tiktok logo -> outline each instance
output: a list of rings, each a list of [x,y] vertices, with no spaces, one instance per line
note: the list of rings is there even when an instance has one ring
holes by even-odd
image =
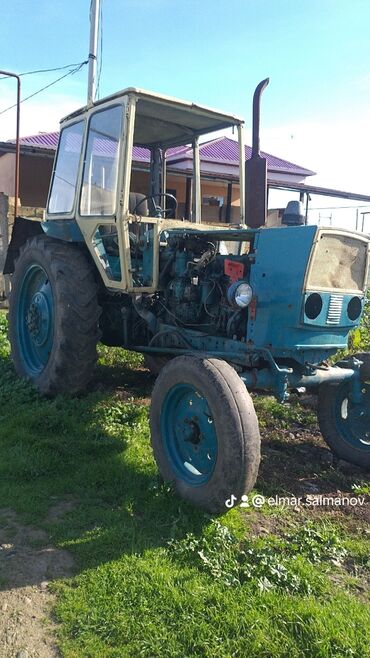
[[[225,506],[228,508],[232,508],[237,500],[237,498],[236,496],[232,494],[230,498],[225,501]]]

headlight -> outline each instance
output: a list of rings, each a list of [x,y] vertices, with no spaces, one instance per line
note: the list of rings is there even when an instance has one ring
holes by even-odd
[[[247,282],[243,281],[237,281],[232,284],[229,288],[227,292],[227,298],[230,305],[239,308],[245,308],[249,305],[251,301],[253,296],[253,292],[251,286]]]

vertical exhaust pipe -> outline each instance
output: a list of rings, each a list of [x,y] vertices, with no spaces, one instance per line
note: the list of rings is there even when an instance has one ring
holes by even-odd
[[[269,83],[269,77],[259,83],[255,90],[253,98],[253,130],[252,153],[251,158],[246,161],[246,177],[245,186],[246,208],[246,224],[252,228],[257,228],[266,224],[267,204],[267,159],[260,156],[260,113],[261,95]]]

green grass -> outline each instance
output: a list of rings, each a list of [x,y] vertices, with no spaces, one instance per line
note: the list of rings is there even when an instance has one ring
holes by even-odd
[[[348,344],[348,349],[342,350],[335,356],[334,361],[349,354],[354,354],[357,352],[370,351],[370,287],[367,292],[367,298],[360,326],[350,332]]]
[[[71,551],[77,568],[75,578],[54,582],[60,649],[64,658],[184,657],[325,658],[370,656],[370,612],[363,587],[368,571],[368,544],[365,521],[344,514],[331,517],[270,508],[260,511],[233,509],[218,521],[180,501],[158,478],[150,447],[147,403],[152,383],[138,356],[119,350],[102,349],[98,371],[89,393],[79,400],[64,396],[51,400],[42,399],[30,385],[16,378],[9,357],[5,317],[0,313],[0,508],[13,507],[23,520],[47,530],[54,545]],[[262,469],[257,491],[267,496],[286,491],[296,493],[302,479],[318,476],[330,492],[338,486],[334,469],[319,466],[324,447],[312,442],[309,459],[301,454],[303,441],[289,441],[288,431],[307,432],[315,421],[313,412],[295,401],[282,407],[269,398],[255,398],[264,436]],[[365,477],[341,476],[341,491],[368,492]],[[59,499],[73,502],[71,510],[59,519],[47,520],[48,511]],[[268,527],[268,533],[255,532],[256,525]]]
[[[356,329],[351,333],[350,342],[350,351],[354,352],[359,351],[370,351],[370,288],[367,294],[367,303],[365,307],[364,313],[360,327]]]

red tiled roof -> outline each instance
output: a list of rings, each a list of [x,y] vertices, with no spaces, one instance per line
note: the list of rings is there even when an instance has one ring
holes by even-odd
[[[238,164],[238,157],[239,149],[238,142],[225,136],[200,144],[200,156],[202,162],[211,162],[221,164]],[[267,159],[268,170],[272,171],[289,173],[293,175],[310,176],[316,173],[303,167],[270,154],[261,152],[261,155]],[[56,150],[58,144],[59,132],[53,132],[49,133],[40,133],[36,135],[20,138],[21,145],[47,149]],[[182,161],[192,159],[192,148],[189,146],[181,146],[167,150],[167,159],[168,163],[173,163]],[[133,159],[138,162],[149,162],[150,157],[149,150],[143,147],[133,146]],[[252,150],[250,146],[245,146],[245,153],[246,159],[250,159]]]

